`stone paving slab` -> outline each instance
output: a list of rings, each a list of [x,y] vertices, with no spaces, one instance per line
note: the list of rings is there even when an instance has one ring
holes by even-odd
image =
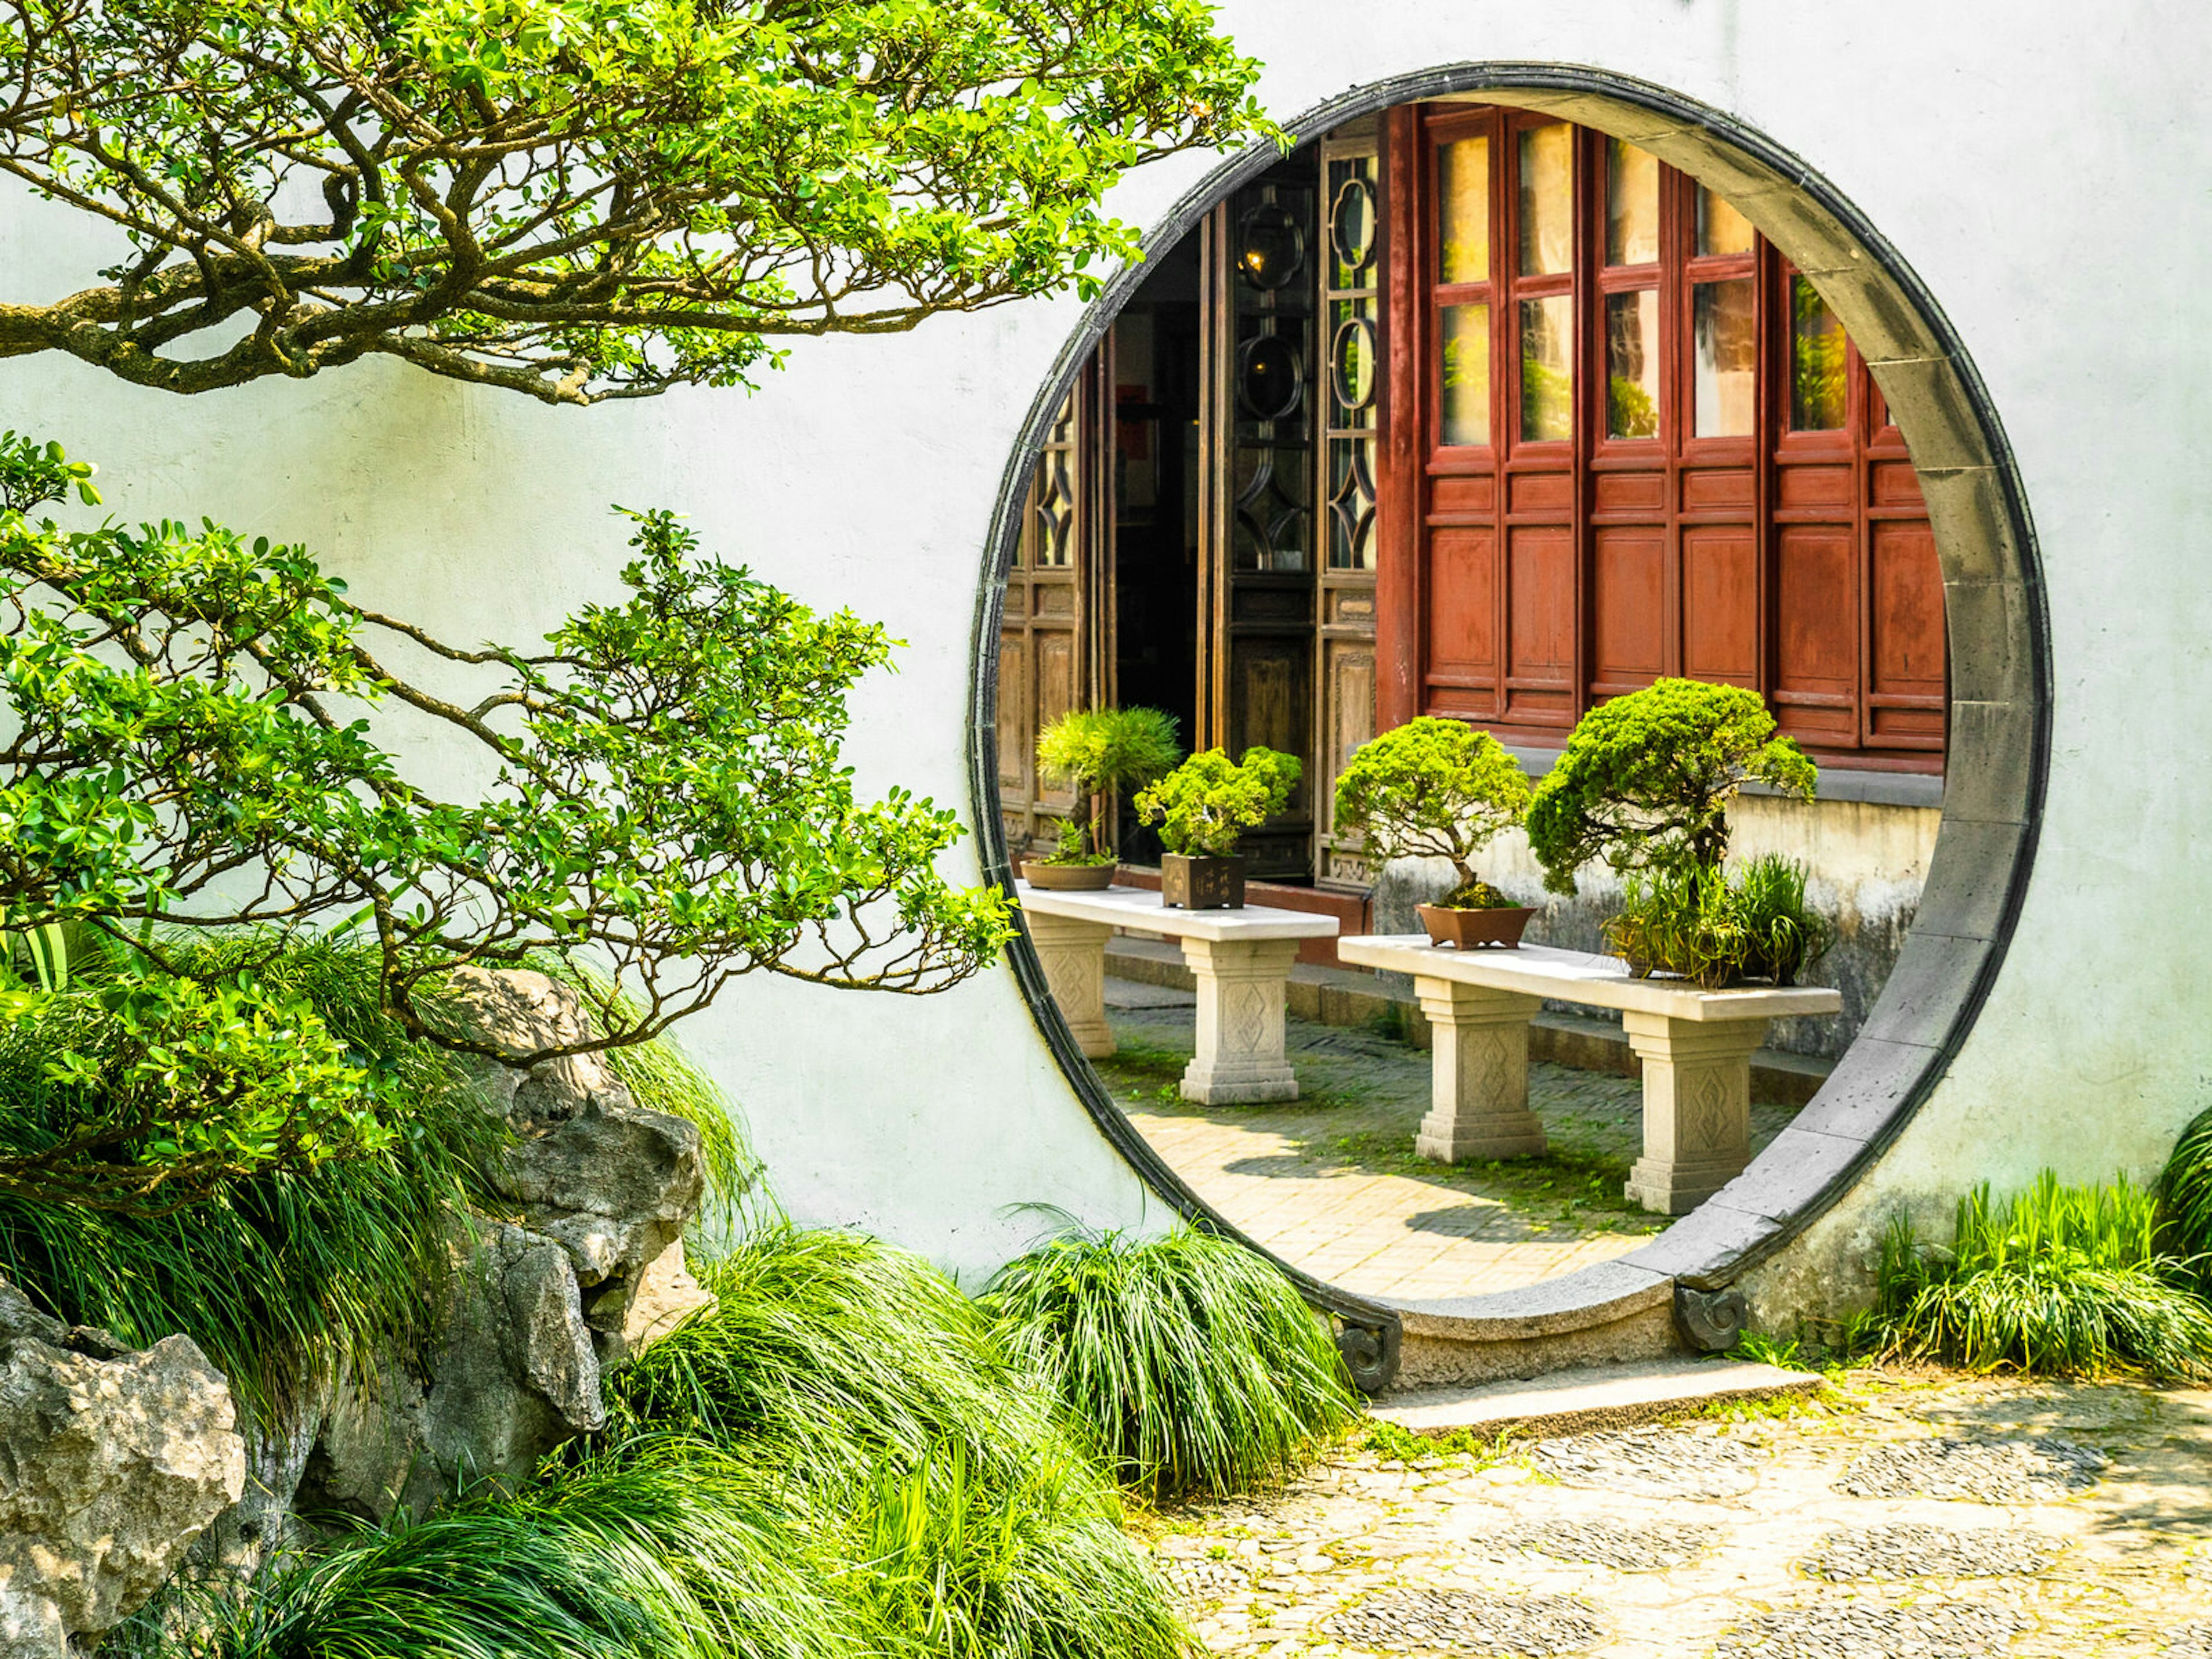
[[[1285,1049],[1301,1083],[1297,1102],[1212,1109],[1178,1100],[1173,1085],[1194,1048],[1194,1011],[1148,1001],[1156,988],[1108,980],[1109,1017],[1121,1052],[1095,1064],[1114,1097],[1163,1158],[1212,1206],[1274,1253],[1303,1269],[1359,1293],[1427,1301],[1525,1286],[1623,1255],[1645,1243],[1664,1223],[1621,1198],[1620,1187],[1641,1144],[1640,1087],[1637,1079],[1532,1062],[1529,1103],[1546,1125],[1552,1149],[1546,1160],[1448,1166],[1413,1157],[1414,1128],[1430,1104],[1430,1054],[1380,1030],[1289,1020]],[[1786,1126],[1796,1109],[1755,1103],[1752,1112],[1754,1152]]]
[[[1404,1462],[1375,1450],[1345,1450],[1283,1491],[1175,1508],[1139,1522],[1209,1649],[1222,1655],[1308,1659],[1382,1653],[1571,1654],[1597,1659],[2200,1659],[2212,1646],[2212,1393],[2112,1384],[2030,1383],[1935,1374],[1851,1372],[1820,1401],[1746,1406],[1662,1426],[1512,1443],[1504,1457],[1434,1455]],[[1956,1440],[2067,1442],[2105,1458],[2090,1485],[2039,1496],[1868,1497],[1844,1491],[1848,1471],[1875,1449]]]
[[[1750,1362],[1680,1359],[1576,1370],[1532,1378],[1464,1387],[1415,1390],[1386,1396],[1370,1407],[1370,1415],[1413,1433],[1437,1437],[1462,1430],[1559,1435],[1644,1424],[1705,1404],[1809,1395],[1821,1389],[1821,1378],[1814,1374]]]

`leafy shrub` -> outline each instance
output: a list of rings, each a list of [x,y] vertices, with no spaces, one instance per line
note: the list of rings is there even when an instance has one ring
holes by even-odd
[[[663,1443],[613,1449],[516,1494],[462,1503],[423,1521],[363,1529],[327,1550],[268,1575],[249,1596],[227,1604],[210,1598],[197,1626],[131,1646],[151,1659],[291,1659],[343,1655],[348,1659],[602,1659],[618,1655],[689,1659],[853,1659],[875,1650],[839,1589],[834,1565],[789,1519],[769,1481],[708,1445]]]
[[[2212,1108],[2195,1116],[2180,1134],[2155,1184],[2161,1215],[2163,1241],[2169,1250],[2189,1263],[2201,1287],[2212,1288]]]
[[[1674,973],[1709,989],[1752,978],[1765,978],[1786,986],[1829,948],[1834,930],[1806,901],[1804,867],[1778,854],[1765,854],[1735,872],[1692,866],[1624,872],[1622,908],[1604,925],[1607,949],[1627,958],[1636,974]]]
[[[1113,854],[1105,844],[1103,813],[1097,797],[1148,783],[1174,768],[1182,753],[1175,718],[1157,708],[1140,707],[1071,710],[1039,731],[1036,759],[1044,773],[1072,782],[1080,797],[1092,803],[1089,817],[1064,823],[1052,863],[1075,864],[1109,861]]]
[[[1162,1495],[1194,1488],[1225,1494],[1281,1475],[1295,1468],[1318,1438],[1354,1419],[1359,1410],[1335,1346],[1288,1280],[1270,1264],[1237,1244],[1208,1233],[1186,1229],[1138,1243],[1117,1235],[1061,1237],[1005,1266],[981,1297],[1017,1355],[1033,1367],[1088,1432],[1122,1481]]]
[[[1336,833],[1362,837],[1370,860],[1440,856],[1451,860],[1458,880],[1445,904],[1498,908],[1474,902],[1474,857],[1501,831],[1520,822],[1530,802],[1530,786],[1519,764],[1492,735],[1455,720],[1422,716],[1375,738],[1358,748],[1337,780],[1334,820]]]
[[[1282,810],[1302,775],[1302,763],[1291,756],[1256,745],[1246,749],[1241,760],[1232,763],[1219,748],[1197,753],[1138,794],[1133,804],[1142,822],[1158,824],[1161,842],[1169,852],[1194,856],[1230,856],[1243,830],[1259,826]]]
[[[1669,678],[1595,707],[1577,723],[1559,760],[1534,789],[1525,819],[1529,842],[1552,891],[1572,893],[1576,871],[1598,858],[1615,870],[1717,868],[1728,852],[1728,804],[1745,782],[1757,780],[1786,794],[1809,800],[1815,792],[1816,769],[1791,738],[1773,737],[1776,723],[1756,693],[1740,688]]]
[[[1993,1206],[1985,1183],[1960,1200],[1954,1241],[1948,1248],[1920,1245],[1907,1217],[1896,1219],[1884,1241],[1870,1330],[1892,1351],[1985,1370],[2008,1366],[2028,1372],[2096,1374],[2130,1363],[2162,1377],[2196,1378],[2212,1373],[2212,1309],[2186,1285],[2187,1265],[2160,1249],[2155,1196],[2121,1178],[2108,1187],[2064,1187],[2046,1170],[2027,1193]]]

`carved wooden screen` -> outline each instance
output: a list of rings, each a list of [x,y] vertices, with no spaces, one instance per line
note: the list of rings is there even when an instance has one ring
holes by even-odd
[[[1383,428],[1380,711],[1387,724],[1428,712],[1474,720],[1511,739],[1548,749],[1591,704],[1670,673],[1760,690],[1785,729],[1832,764],[1940,770],[1944,684],[1942,598],[1932,537],[1909,459],[1859,358],[1815,295],[1733,209],[1692,180],[1626,143],[1523,112],[1444,106],[1390,113],[1388,152],[1390,344]]]
[[[1206,354],[1205,592],[1211,612],[1205,676],[1210,692],[1202,743],[1238,753],[1256,744],[1298,757],[1304,775],[1284,812],[1239,842],[1252,876],[1299,880],[1313,874],[1316,558],[1314,495],[1319,444],[1315,386],[1318,239],[1316,159],[1308,150],[1273,168],[1212,214],[1206,224]]]
[[[1322,556],[1319,573],[1317,763],[1313,799],[1318,821],[1315,876],[1322,884],[1364,886],[1370,876],[1358,841],[1338,836],[1331,822],[1335,781],[1355,750],[1375,734],[1376,443],[1381,379],[1379,158],[1373,122],[1333,134],[1321,147],[1325,221],[1320,270],[1322,322],[1327,342],[1320,386],[1326,423],[1320,471]]]
[[[1087,533],[1092,509],[1086,416],[1098,377],[1096,362],[1086,366],[1058,414],[1029,486],[1016,556],[1008,576],[1000,644],[997,726],[1001,808],[1010,849],[1047,848],[1052,842],[1053,822],[1079,810],[1073,788],[1040,776],[1034,755],[1038,729],[1072,708],[1085,707],[1091,693],[1091,642],[1085,638],[1091,560]]]

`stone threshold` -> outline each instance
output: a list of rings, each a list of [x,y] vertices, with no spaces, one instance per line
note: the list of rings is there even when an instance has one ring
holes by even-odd
[[[1823,1385],[1817,1375],[1744,1361],[1664,1359],[1552,1372],[1542,1376],[1457,1387],[1421,1389],[1389,1395],[1370,1407],[1370,1416],[1418,1435],[1439,1437],[1462,1431],[1501,1435],[1557,1435],[1617,1429],[1657,1421],[1715,1403],[1810,1396]]]
[[[1430,1024],[1411,995],[1394,995],[1376,974],[1366,970],[1299,963],[1290,970],[1285,1009],[1291,1018],[1340,1027],[1361,1027],[1381,1021],[1393,1023],[1419,1048],[1431,1047]],[[1534,1016],[1529,1035],[1529,1058],[1587,1070],[1636,1077],[1641,1069],[1620,1025],[1586,1016],[1547,1011]],[[1833,1068],[1830,1060],[1762,1048],[1751,1059],[1752,1097],[1763,1103],[1801,1106],[1810,1101]],[[1107,973],[1122,980],[1182,990],[1194,990],[1194,979],[1173,941],[1116,934],[1106,945]]]

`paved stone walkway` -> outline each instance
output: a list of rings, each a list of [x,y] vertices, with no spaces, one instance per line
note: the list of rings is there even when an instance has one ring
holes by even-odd
[[[1117,1101],[1170,1165],[1218,1210],[1283,1259],[1353,1291],[1416,1299],[1447,1297],[1530,1284],[1627,1253],[1664,1224],[1623,1200],[1620,1186],[1641,1146],[1640,1088],[1638,1079],[1539,1063],[1531,1066],[1531,1107],[1545,1121],[1551,1146],[1545,1159],[1445,1167],[1413,1156],[1413,1130],[1430,1103],[1430,1054],[1380,1032],[1290,1021],[1287,1044],[1303,1097],[1285,1104],[1208,1109],[1181,1101],[1173,1086],[1194,1047],[1193,1000],[1188,993],[1109,981],[1109,1017],[1121,1051],[1097,1066]],[[1790,1107],[1753,1107],[1753,1149],[1762,1146],[1794,1115]]]
[[[1500,1455],[1422,1456],[1409,1463],[1371,1450],[1343,1453],[1279,1494],[1168,1510],[1142,1522],[1210,1649],[1228,1655],[1591,1655],[1596,1659],[2204,1659],[2212,1655],[2212,1393],[1856,1372],[1811,1408],[1507,1445]]]

